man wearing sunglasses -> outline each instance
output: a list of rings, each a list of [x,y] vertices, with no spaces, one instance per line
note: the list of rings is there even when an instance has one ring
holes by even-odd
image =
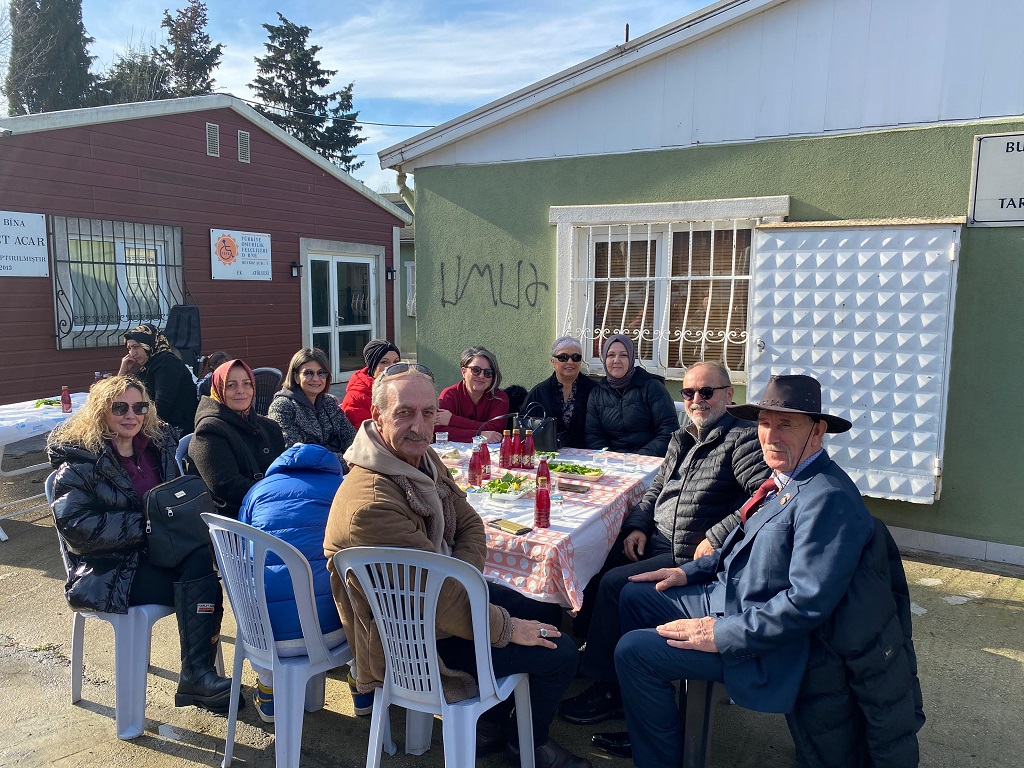
[[[622,635],[619,622],[619,594],[633,575],[680,565],[713,552],[739,523],[738,510],[770,474],[757,441],[757,428],[725,412],[734,394],[728,370],[719,362],[699,362],[686,371],[681,392],[690,423],[673,433],[665,459],[651,487],[625,518],[621,532],[600,573],[587,586],[575,634],[588,638],[580,671],[597,681],[582,693],[561,703],[560,713],[565,720],[579,724],[591,724],[622,715],[622,700],[613,662],[615,646]],[[595,735],[595,745],[615,754],[629,756],[631,747],[627,732]]]

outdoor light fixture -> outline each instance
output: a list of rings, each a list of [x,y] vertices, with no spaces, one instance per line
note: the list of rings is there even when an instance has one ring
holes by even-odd
[[[392,267],[386,267],[386,280],[392,281],[396,279],[397,271]]]
[[[298,278],[301,272],[302,266],[299,262],[295,261],[290,263],[291,273],[292,278]]]

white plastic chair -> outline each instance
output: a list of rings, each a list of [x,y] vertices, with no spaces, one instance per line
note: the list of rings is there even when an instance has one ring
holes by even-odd
[[[184,464],[187,454],[188,448],[193,436],[193,433],[189,433],[181,438],[176,449],[175,458],[179,472],[182,475],[186,474]]]
[[[380,766],[382,748],[389,733],[388,705],[397,704],[408,709],[406,751],[429,744],[433,715],[441,715],[446,767],[458,767],[475,765],[476,725],[479,716],[514,692],[522,767],[534,768],[534,755],[528,674],[518,673],[495,680],[489,643],[488,590],[482,574],[468,563],[435,553],[401,548],[355,547],[334,554],[334,563],[351,601],[354,589],[347,576],[352,573],[367,598],[382,641],[387,666],[383,687],[376,689],[367,756],[367,768]],[[447,578],[453,578],[465,587],[470,599],[479,695],[460,702],[448,705],[443,694],[436,648],[436,619],[438,594]]]
[[[144,733],[148,667],[150,660],[152,626],[161,619],[174,614],[174,607],[152,604],[130,607],[127,615],[75,610],[73,616],[71,648],[71,699],[73,704],[81,700],[85,619],[93,618],[111,623],[114,634],[115,680],[115,718],[117,738],[125,740],[137,738]],[[48,504],[53,505],[55,472],[51,472],[45,482],[45,493]],[[58,540],[64,566],[70,577],[71,564],[68,555],[66,543],[58,531]]]
[[[299,766],[304,710],[312,712],[321,709],[325,702],[326,672],[353,660],[347,641],[329,649],[324,641],[316,608],[310,564],[298,549],[270,534],[239,521],[205,512],[202,517],[209,527],[222,577],[237,625],[237,631],[227,732],[222,768],[230,766],[232,759],[243,659],[248,658],[273,671],[274,681],[276,768],[295,768]],[[264,584],[265,563],[269,551],[282,560],[289,572],[306,649],[306,655],[282,658],[278,655],[267,606]]]

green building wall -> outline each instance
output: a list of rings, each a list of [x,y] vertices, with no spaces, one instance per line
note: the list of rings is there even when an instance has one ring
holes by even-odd
[[[560,324],[555,317],[555,228],[548,223],[550,206],[660,202],[780,195],[791,196],[791,221],[910,217],[967,216],[974,135],[1024,130],[1024,121],[1002,121],[581,158],[471,166],[423,168],[417,171],[417,354],[444,386],[458,380],[457,356],[469,344],[483,344],[497,353],[506,384],[532,385],[550,373],[548,350]],[[1024,498],[1024,404],[1019,392],[1024,373],[1024,306],[1020,300],[1024,281],[1024,227],[963,229],[957,286],[941,500],[932,506],[872,499],[868,506],[889,525],[1024,546],[1019,500]]]

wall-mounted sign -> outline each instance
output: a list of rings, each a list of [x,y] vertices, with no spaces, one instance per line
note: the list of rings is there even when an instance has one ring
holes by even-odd
[[[969,216],[971,224],[993,226],[1024,226],[1024,133],[975,136],[973,171]]]
[[[41,214],[0,211],[0,277],[22,276],[33,277],[49,277],[49,270],[45,214]]]
[[[246,232],[222,229],[211,229],[211,264],[212,278],[216,280],[271,280],[271,238],[269,234]]]

